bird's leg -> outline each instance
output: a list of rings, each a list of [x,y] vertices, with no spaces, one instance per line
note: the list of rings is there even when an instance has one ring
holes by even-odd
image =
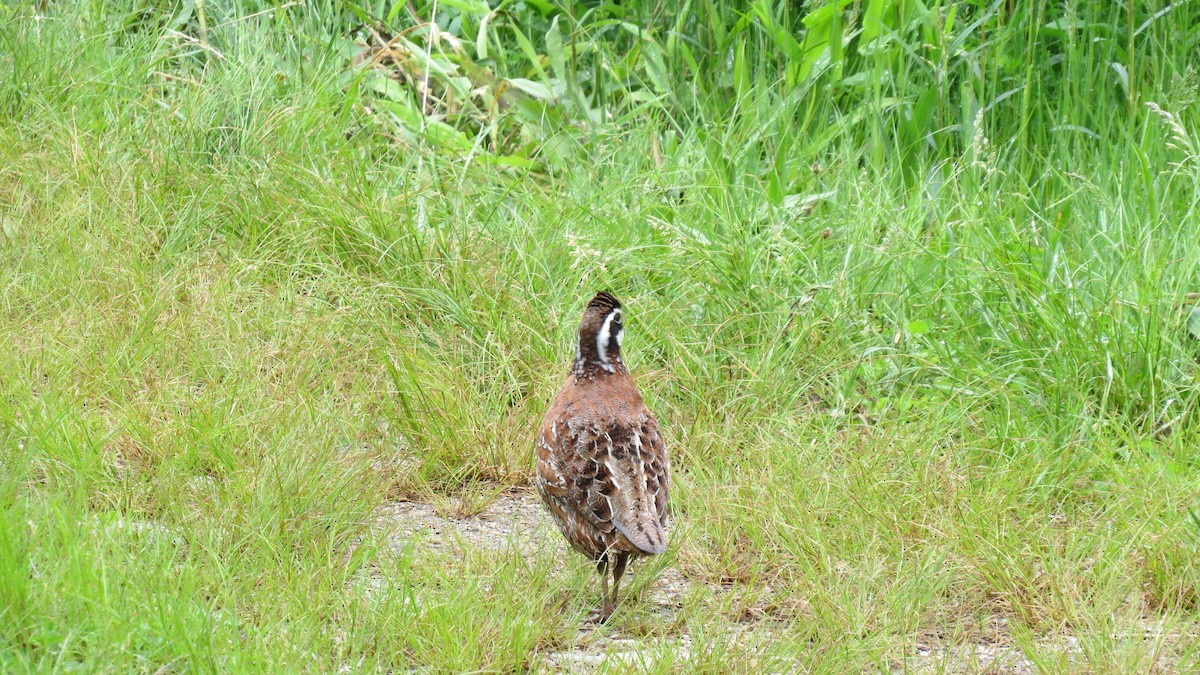
[[[606,551],[597,562],[597,567],[602,579],[602,588],[603,606],[590,614],[586,623],[598,624],[608,620],[612,613],[614,608],[608,597],[608,555]]]
[[[615,608],[621,578],[625,571],[630,554],[625,552],[621,552],[616,555],[614,562],[613,570],[614,582],[611,600],[609,604]]]
[[[607,568],[608,554],[604,554],[603,562],[598,565],[602,581],[602,596],[604,603],[600,618],[601,623],[607,620],[613,611],[608,599],[608,572]]]

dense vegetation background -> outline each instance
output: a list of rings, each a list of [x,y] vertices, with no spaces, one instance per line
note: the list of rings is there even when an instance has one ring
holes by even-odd
[[[579,309],[594,290],[608,287],[629,306],[628,359],[667,434],[675,468],[673,565],[697,588],[671,625],[642,620],[636,596],[607,630],[688,636],[704,649],[650,651],[646,668],[841,671],[895,667],[916,640],[1013,642],[1043,670],[1135,671],[1196,668],[1200,604],[1198,431],[1200,300],[1199,2],[923,2],[919,0],[571,2],[237,2],[91,1],[0,5],[0,662],[6,670],[538,669],[543,653],[569,642],[593,600],[588,566],[563,554],[456,557],[391,550],[373,515],[385,499],[422,498],[453,514],[477,511],[502,490],[529,484],[533,428],[567,368]],[[1068,657],[1049,637],[1076,638],[1081,652]]]

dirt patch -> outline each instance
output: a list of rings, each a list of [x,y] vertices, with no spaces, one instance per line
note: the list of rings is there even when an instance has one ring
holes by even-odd
[[[515,491],[501,495],[477,515],[460,518],[445,517],[434,505],[416,502],[397,502],[384,505],[378,516],[379,524],[390,532],[389,539],[395,547],[408,546],[415,542],[434,551],[451,552],[465,546],[478,549],[506,549],[510,546],[524,554],[545,553],[560,555],[565,566],[568,553],[561,535],[545,511],[537,494],[531,491]],[[600,630],[583,622],[576,635],[573,648],[547,654],[544,661],[548,670],[559,672],[589,672],[614,659],[635,667],[643,662],[650,651],[659,655],[667,648],[685,659],[691,649],[691,638],[686,635],[676,635],[670,638],[631,637],[610,629]],[[669,567],[658,573],[642,595],[642,602],[651,608],[656,620],[667,626],[677,617],[693,584],[677,569]]]
[[[562,538],[533,490],[503,493],[481,511],[469,517],[448,517],[441,514],[454,511],[452,504],[441,510],[430,504],[415,502],[396,502],[385,505],[378,514],[378,524],[389,532],[389,543],[396,548],[414,545],[445,554],[468,548],[497,550],[511,547],[526,554],[550,554],[560,558],[559,568],[565,567],[569,555]],[[543,667],[552,672],[585,673],[605,667],[645,668],[665,652],[673,652],[680,659],[686,659],[699,648],[681,627],[680,614],[686,600],[700,582],[692,580],[670,565],[659,572],[642,595],[643,607],[649,608],[657,625],[672,626],[669,636],[653,637],[626,634],[610,626],[601,630],[585,623],[581,624],[570,648],[544,655]],[[985,640],[976,644],[940,644],[933,640],[915,643],[892,663],[892,673],[1037,673],[1040,669],[1015,644]],[[746,646],[767,644],[781,628],[770,620],[730,623],[729,634],[733,640]],[[1044,652],[1059,653],[1067,663],[1081,665],[1082,651],[1076,639],[1067,635],[1043,641]],[[704,590],[717,599],[729,592],[729,588],[705,585]]]
[[[1031,675],[1039,671],[1034,663],[1027,658],[1016,647],[996,644],[983,644],[956,646],[948,646],[919,644],[903,663],[892,668],[892,673],[908,673],[927,674],[940,673],[1003,673],[1011,675]]]
[[[558,535],[548,517],[543,513],[539,497],[529,491],[502,494],[476,516],[461,518],[444,517],[433,505],[417,502],[396,502],[385,505],[379,515],[380,523],[392,529],[392,538],[398,546],[415,539],[434,550],[443,551],[462,544],[485,549],[501,549],[512,543],[522,553],[533,553],[558,542],[553,538]]]

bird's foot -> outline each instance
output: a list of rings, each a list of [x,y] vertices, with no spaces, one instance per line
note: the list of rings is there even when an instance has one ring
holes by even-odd
[[[584,620],[584,624],[595,626],[606,623],[611,617],[615,610],[615,606],[613,602],[606,600],[602,607],[597,608],[590,613]]]

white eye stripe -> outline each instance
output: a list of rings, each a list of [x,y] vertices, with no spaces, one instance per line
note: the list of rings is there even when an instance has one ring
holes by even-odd
[[[606,316],[598,333],[596,338],[598,355],[602,365],[608,367],[610,362],[607,353],[607,348],[610,342],[613,321],[617,321],[617,331],[616,336],[618,347],[619,347],[623,330],[620,324],[620,318],[621,314],[619,309],[615,309]]]

